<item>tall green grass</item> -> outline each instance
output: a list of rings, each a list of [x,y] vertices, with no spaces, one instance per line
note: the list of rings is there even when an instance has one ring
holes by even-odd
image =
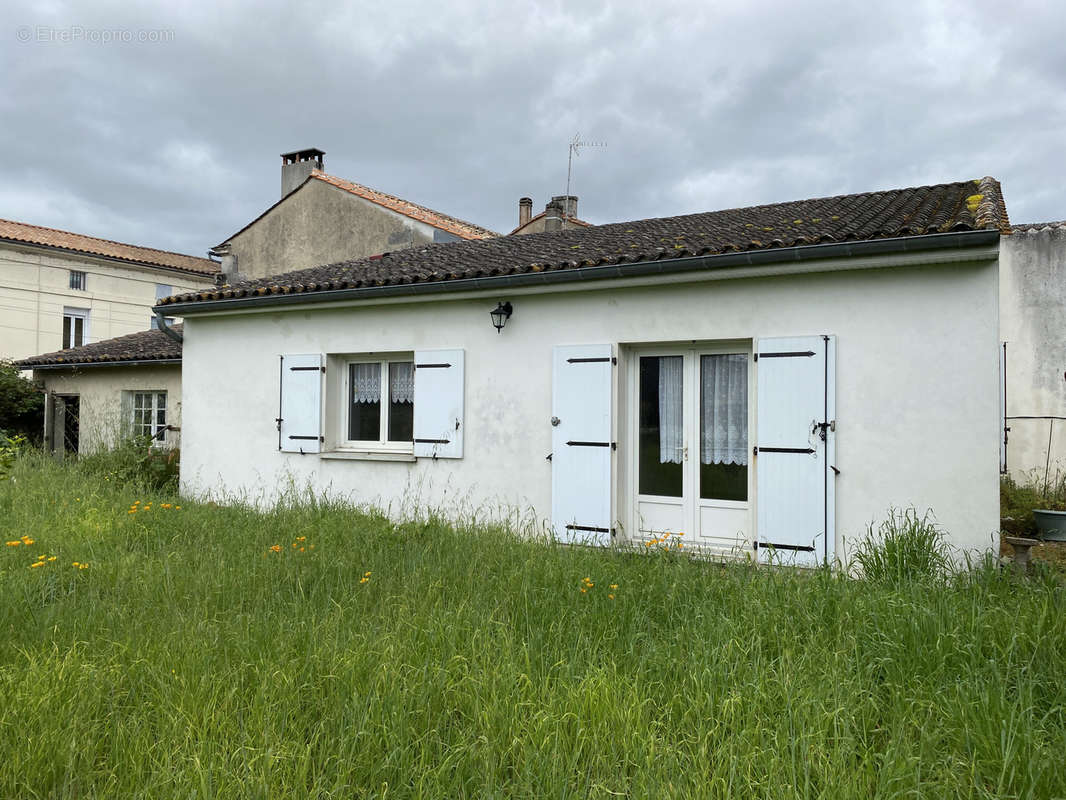
[[[192,503],[105,480],[108,476],[23,458],[0,488],[0,539],[31,537],[35,544],[0,548],[0,797],[321,798],[614,797],[976,797],[1066,797],[1066,593],[1053,577],[1021,581],[990,566],[962,576],[868,583],[832,574],[717,566],[670,553],[624,554],[523,540],[493,528],[453,528],[432,519],[396,525],[379,516],[310,499],[266,513]],[[31,569],[40,554],[57,559]]]

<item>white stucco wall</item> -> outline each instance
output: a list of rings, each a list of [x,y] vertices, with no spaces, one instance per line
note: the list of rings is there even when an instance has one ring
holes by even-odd
[[[477,508],[548,518],[551,510],[551,362],[553,345],[609,342],[624,346],[628,343],[711,341],[826,333],[837,335],[837,554],[892,506],[931,509],[957,545],[965,549],[988,549],[998,528],[998,359],[997,264],[986,261],[545,294],[496,292],[483,298],[222,316],[187,316],[184,347],[185,419],[182,484],[186,493],[225,493],[268,502],[290,482],[393,508],[394,514],[430,504],[452,514]],[[330,460],[277,452],[278,354],[406,351],[461,346],[466,354],[465,458],[458,460],[420,460],[415,463]],[[490,325],[488,311],[502,298],[514,303],[514,315],[500,336]],[[619,467],[625,462],[625,431],[620,429]],[[615,513],[620,516],[630,499],[617,495]],[[617,493],[623,493],[624,470],[619,468]]]
[[[181,428],[182,410],[182,367],[176,364],[167,366],[133,366],[95,367],[72,370],[35,370],[33,377],[44,386],[48,394],[75,395],[79,397],[80,430],[79,453],[90,453],[113,446],[118,436],[128,422],[122,419],[124,405],[122,399],[123,391],[167,391],[167,420],[170,425]],[[166,444],[180,446],[180,431],[169,431]]]
[[[1063,332],[1066,325],[1066,227],[1046,227],[1039,230],[1019,231],[1003,238],[1001,244],[1001,337],[1007,344],[1007,416],[1066,416],[1066,337]],[[1016,479],[1025,480],[1036,473],[1042,481],[1046,467],[1052,478],[1066,471],[1066,420],[1028,419],[1011,419],[1007,451],[1007,469]],[[1049,460],[1049,433],[1051,446]]]

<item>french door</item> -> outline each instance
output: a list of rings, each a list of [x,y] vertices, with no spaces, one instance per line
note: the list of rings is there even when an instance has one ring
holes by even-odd
[[[751,380],[752,362],[750,348],[698,347],[687,346],[635,351],[630,390],[632,401],[632,496],[636,498],[634,528],[639,539],[661,538],[663,533],[685,534],[680,540],[705,549],[738,553],[751,545],[751,444],[748,436],[752,426]]]

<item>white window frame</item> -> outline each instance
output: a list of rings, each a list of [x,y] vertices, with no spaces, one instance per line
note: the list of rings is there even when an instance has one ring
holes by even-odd
[[[70,349],[74,347],[82,346],[90,343],[90,309],[85,309],[68,307],[64,307],[63,312],[63,321],[71,319],[69,334],[69,338],[63,336],[63,332],[61,328],[62,349]],[[75,329],[75,320],[82,320],[82,341],[76,344],[73,342]]]
[[[129,416],[129,428],[133,436],[151,435],[153,443],[160,446],[167,444],[170,408],[167,390],[157,389],[135,389],[128,390]],[[138,408],[138,398],[143,396],[150,397],[150,403],[151,418],[148,431],[143,430],[143,424],[137,422],[137,411],[150,410],[146,407]],[[161,404],[164,418],[162,424],[158,420],[158,413],[160,408]],[[163,430],[163,435],[159,438],[155,437]],[[162,405],[159,398],[163,398]]]
[[[389,364],[394,363],[414,363],[414,351],[402,352],[331,355],[327,374],[337,376],[334,389],[335,409],[329,416],[335,432],[334,436],[328,437],[335,443],[334,450],[338,452],[395,454],[413,456],[414,450],[413,438],[409,441],[388,441],[389,404],[388,400],[389,386]],[[376,440],[348,440],[350,404],[350,365],[376,363],[381,369],[381,397],[380,438]]]

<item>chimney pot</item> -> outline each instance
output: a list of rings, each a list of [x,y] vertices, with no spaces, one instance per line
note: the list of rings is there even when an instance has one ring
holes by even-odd
[[[528,197],[523,197],[519,199],[519,228],[530,221],[532,214],[532,199]]]
[[[283,198],[302,184],[311,174],[313,170],[323,170],[325,152],[316,148],[309,148],[303,150],[280,154],[283,161],[282,170],[281,197]]]
[[[554,196],[548,206],[556,206],[559,210],[559,215],[565,219],[577,219],[577,210],[578,196]]]

